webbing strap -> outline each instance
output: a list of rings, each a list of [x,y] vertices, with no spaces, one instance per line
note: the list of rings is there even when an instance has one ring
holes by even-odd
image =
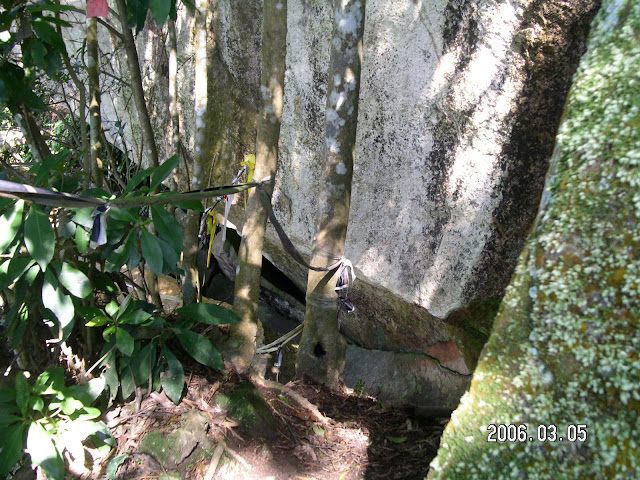
[[[257,193],[260,201],[279,238],[284,249],[295,260],[302,265],[314,271],[331,271],[341,266],[344,262],[344,257],[339,259],[334,263],[325,267],[320,267],[312,266],[307,263],[286,234],[284,230],[275,216],[271,205],[271,201],[266,191],[260,186],[257,189]]]

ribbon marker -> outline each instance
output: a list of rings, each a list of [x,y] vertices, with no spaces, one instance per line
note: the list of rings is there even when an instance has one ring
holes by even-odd
[[[234,197],[233,193],[232,195],[226,195],[224,196],[225,204],[225,208],[223,225],[222,230],[222,241],[224,242],[226,239],[227,221],[229,213],[230,208],[234,198]]]
[[[107,243],[106,230],[106,225],[105,216],[108,211],[110,207],[106,206],[97,206],[91,214],[94,218],[93,226],[91,232],[90,241],[97,246],[103,245]]]

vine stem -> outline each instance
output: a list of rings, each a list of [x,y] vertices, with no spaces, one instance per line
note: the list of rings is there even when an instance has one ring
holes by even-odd
[[[113,345],[99,360],[95,362],[89,370],[87,370],[86,375],[88,375],[98,366],[115,350],[117,346]]]

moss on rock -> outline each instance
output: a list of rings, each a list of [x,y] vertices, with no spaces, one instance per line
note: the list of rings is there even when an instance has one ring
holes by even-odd
[[[633,479],[640,465],[636,428],[640,421],[640,332],[639,259],[640,247],[640,93],[638,73],[640,69],[640,4],[634,0],[605,0],[593,24],[586,54],[582,59],[568,99],[538,217],[473,378],[472,385],[444,432],[438,455],[431,466],[430,479],[517,478],[540,479],[577,478]],[[525,441],[488,442],[488,425],[527,425]],[[557,427],[558,441],[537,441],[539,425]],[[586,441],[570,441],[578,425],[585,425]]]
[[[239,422],[241,429],[247,433],[251,433],[256,438],[262,437],[267,438],[277,431],[277,424],[265,400],[255,386],[250,382],[245,382],[235,387],[231,392],[216,395],[215,400],[220,407],[228,411],[229,416]]]

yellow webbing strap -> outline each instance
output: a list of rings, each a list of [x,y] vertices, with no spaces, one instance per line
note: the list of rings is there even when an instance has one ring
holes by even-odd
[[[216,214],[213,210],[209,210],[207,217],[207,231],[210,237],[208,251],[206,268],[208,269],[210,265],[211,252],[216,230],[217,224],[218,223]]]

